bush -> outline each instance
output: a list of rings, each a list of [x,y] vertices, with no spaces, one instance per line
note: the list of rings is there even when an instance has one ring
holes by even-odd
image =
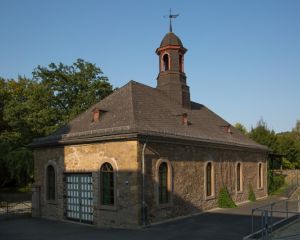
[[[284,158],[282,160],[282,167],[285,169],[295,169],[295,164],[290,162],[288,159]]]
[[[272,193],[274,192],[284,185],[285,179],[284,175],[280,174],[278,174],[270,172],[268,175],[268,193]]]
[[[225,187],[221,188],[221,189],[219,193],[218,200],[218,206],[221,208],[232,208],[236,207],[236,205],[232,199],[227,188],[228,187]]]
[[[252,202],[256,201],[256,197],[254,192],[253,189],[252,185],[250,183],[248,186],[248,200]]]

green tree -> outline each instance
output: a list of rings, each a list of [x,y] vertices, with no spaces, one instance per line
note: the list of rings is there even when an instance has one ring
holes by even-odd
[[[34,138],[48,135],[66,123],[94,103],[102,99],[112,92],[112,87],[109,83],[107,78],[102,75],[102,71],[93,64],[92,64],[79,59],[70,66],[65,65],[61,63],[57,65],[52,62],[48,68],[39,66],[33,71],[33,80],[25,77],[20,77],[16,80],[6,80],[0,77],[0,167],[0,187],[9,183],[19,184],[28,182],[32,177],[33,167],[33,159],[32,152],[27,146]]]
[[[262,119],[260,119],[255,128],[251,128],[251,130],[249,133],[249,137],[251,138],[258,143],[259,143],[266,146],[274,152],[277,152],[278,146],[277,141],[277,137],[274,131],[269,129],[267,126],[266,122]]]
[[[248,133],[246,127],[240,123],[237,123],[233,126],[245,135],[249,134]]]
[[[4,111],[5,101],[7,97],[6,84],[5,80],[4,79],[0,77],[0,134],[8,127],[6,121],[4,119]]]
[[[103,76],[102,70],[93,64],[78,58],[76,62],[69,66],[62,63],[57,64],[52,63],[47,67],[38,66],[33,73],[34,80],[40,83],[44,87],[44,91],[48,90],[47,96],[48,96],[47,100],[50,107],[56,111],[57,116],[56,123],[60,125],[70,120],[96,102],[102,99],[112,92],[112,87],[109,83],[107,77]]]
[[[300,133],[296,132],[285,132],[287,133],[282,133],[277,135],[278,143],[278,152],[283,155],[284,155],[283,163],[285,168],[300,168],[300,144],[298,138],[299,140]]]
[[[296,123],[295,128],[293,128],[294,133],[295,132],[299,132],[300,134],[300,120],[297,120]]]
[[[3,101],[2,117],[3,127],[0,136],[0,161],[2,168],[0,182],[0,186],[6,185],[7,183],[20,185],[20,184],[28,182],[31,177],[32,179],[32,152],[25,146],[32,141],[33,137],[41,136],[34,130],[34,124],[32,120],[32,114],[34,107],[34,102],[31,100],[34,95],[34,86],[39,85],[31,80],[24,77],[18,77],[18,80],[3,80],[2,83],[1,93]]]

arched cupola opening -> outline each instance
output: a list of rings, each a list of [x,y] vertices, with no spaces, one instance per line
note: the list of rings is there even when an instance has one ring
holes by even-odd
[[[169,55],[168,54],[164,54],[162,60],[162,71],[166,71],[170,70],[169,57]]]
[[[184,72],[183,61],[183,55],[180,54],[179,57],[179,70],[180,72]]]

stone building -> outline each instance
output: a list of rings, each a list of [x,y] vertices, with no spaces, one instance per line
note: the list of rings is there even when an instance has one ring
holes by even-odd
[[[171,31],[165,35],[156,53],[159,60],[159,73],[157,79],[157,87],[153,88],[137,82],[131,81],[75,118],[64,127],[47,137],[37,139],[33,142],[35,182],[33,198],[34,216],[63,220],[69,220],[93,224],[98,226],[121,227],[137,227],[164,220],[194,214],[209,209],[217,207],[217,198],[221,187],[227,187],[235,203],[247,202],[249,185],[251,185],[257,198],[265,197],[267,193],[267,169],[266,160],[268,152],[267,148],[254,142],[206,107],[190,100],[190,94],[184,70],[184,56],[187,50],[177,36]]]

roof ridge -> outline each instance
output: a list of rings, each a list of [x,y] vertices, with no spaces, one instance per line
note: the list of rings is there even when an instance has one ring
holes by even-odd
[[[136,118],[134,109],[134,105],[133,96],[134,98],[133,91],[133,87],[137,82],[133,80],[131,80],[124,86],[128,85],[130,88],[129,87],[130,97],[131,109],[132,113],[131,111],[132,119],[132,126],[133,124],[135,128],[135,126]]]

